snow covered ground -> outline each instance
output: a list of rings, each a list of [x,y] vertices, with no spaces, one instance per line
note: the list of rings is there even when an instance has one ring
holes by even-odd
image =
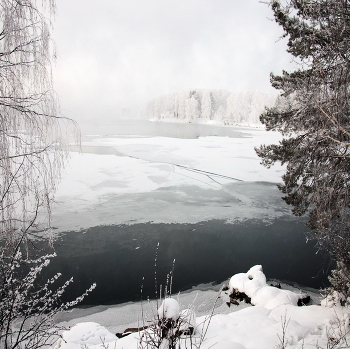
[[[230,289],[226,292],[221,292],[218,299],[218,293],[214,291],[193,291],[173,297],[174,301],[169,302],[167,310],[170,318],[177,318],[179,311],[176,304],[180,304],[180,311],[189,308],[196,312],[197,318],[191,321],[195,328],[193,336],[182,336],[180,342],[181,348],[199,348],[241,349],[302,348],[306,349],[323,348],[350,348],[349,310],[338,306],[330,302],[320,301],[319,294],[306,290],[311,297],[311,305],[299,307],[296,305],[298,298],[302,297],[305,292],[289,287],[289,291],[268,285],[261,266],[254,266],[247,272],[234,275],[229,282]],[[122,331],[128,327],[134,327],[143,326],[146,322],[141,320],[141,304],[133,303],[118,306],[63,323],[61,324],[73,326],[70,330],[63,333],[63,340],[59,340],[55,348],[66,349],[76,349],[87,348],[92,349],[113,348],[117,349],[148,348],[145,343],[140,343],[142,332],[131,334],[123,338],[118,339],[113,333]],[[253,306],[243,303],[238,306],[232,304],[230,308],[225,304],[228,299],[228,294],[234,289],[251,296]],[[153,303],[143,305],[147,320],[159,320],[156,309],[161,305]],[[158,314],[167,314],[163,310]]]
[[[260,165],[260,161],[253,148],[264,143],[278,142],[280,134],[253,129],[239,129],[240,137],[235,138],[223,137],[200,137],[196,139],[184,139],[163,137],[117,136],[104,137],[91,136],[88,141],[83,143],[83,150],[88,151],[82,154],[71,152],[71,161],[67,167],[56,196],[56,205],[53,211],[53,224],[59,231],[76,230],[103,224],[124,224],[145,222],[192,223],[212,219],[240,220],[247,218],[260,218],[285,214],[281,209],[285,207],[280,199],[278,204],[271,206],[264,197],[267,193],[262,193],[260,198],[256,183],[268,182],[273,183],[280,182],[283,169],[278,164],[272,169],[267,169]],[[269,194],[281,198],[275,187]]]

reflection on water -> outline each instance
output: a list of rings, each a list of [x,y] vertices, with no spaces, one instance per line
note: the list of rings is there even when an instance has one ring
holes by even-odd
[[[269,224],[254,220],[231,224],[216,220],[194,224],[147,224],[101,226],[88,229],[84,232],[72,232],[64,234],[56,245],[57,257],[48,268],[52,272],[58,269],[66,279],[73,275],[75,281],[70,290],[70,295],[82,293],[91,283],[96,282],[98,286],[83,304],[89,305],[104,304],[112,304],[140,299],[140,288],[144,277],[144,296],[154,297],[154,260],[157,243],[160,243],[157,269],[158,283],[165,283],[166,275],[171,269],[173,260],[176,259],[173,287],[173,293],[190,288],[201,283],[221,282],[238,272],[244,272],[256,264],[262,264],[267,277],[293,281],[305,286],[318,288],[327,284],[328,260],[324,255],[316,253],[313,242],[306,243],[304,222],[285,217],[273,221]]]

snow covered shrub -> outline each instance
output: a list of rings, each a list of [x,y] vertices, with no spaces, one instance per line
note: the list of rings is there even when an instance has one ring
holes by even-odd
[[[329,305],[333,304],[334,305],[340,305],[344,306],[346,305],[350,305],[350,272],[345,263],[338,261],[336,269],[332,270],[330,277],[329,275],[329,280],[332,286],[325,290],[327,295],[325,302]]]
[[[213,303],[210,313],[202,318],[199,324],[196,319],[196,313],[194,309],[194,303],[190,304],[187,308],[181,311],[178,301],[168,295],[162,302],[157,311],[153,311],[153,316],[151,320],[145,321],[144,314],[142,310],[143,326],[139,326],[140,334],[138,345],[138,349],[151,349],[155,348],[168,349],[199,349],[205,340],[208,329],[214,314],[217,302],[220,298],[222,291],[220,289]],[[150,324],[145,327],[146,323]]]
[[[178,302],[173,298],[165,298],[158,310],[154,320],[148,328],[141,333],[139,347],[142,348],[167,348],[172,349],[184,347],[185,348],[197,348],[191,340],[196,327],[196,315],[194,309],[186,309],[180,312],[180,307]]]
[[[213,316],[215,307],[217,302],[220,297],[222,290],[220,290],[213,304],[210,314],[197,326],[196,321],[196,314],[194,308],[194,304],[189,305],[189,308],[180,311],[180,306],[177,300],[172,297],[172,288],[173,276],[175,264],[175,259],[173,262],[172,269],[167,276],[164,290],[161,284],[158,291],[157,268],[157,263],[159,243],[157,245],[155,260],[155,296],[157,303],[157,312],[151,306],[152,319],[146,319],[145,313],[142,301],[141,300],[142,318],[142,325],[137,328],[140,333],[138,344],[138,349],[148,349],[159,348],[163,349],[200,348],[203,342],[210,323]],[[121,337],[129,334],[126,329]],[[143,289],[143,285],[141,288],[141,296]]]
[[[0,257],[0,347],[6,349],[24,348],[27,349],[36,349],[47,345],[51,345],[57,338],[59,328],[54,324],[53,319],[56,314],[73,306],[80,302],[88,293],[94,289],[96,285],[94,284],[82,295],[71,302],[63,303],[60,300],[68,285],[73,281],[72,278],[61,285],[57,287],[57,281],[61,275],[59,273],[47,280],[42,285],[39,281],[40,274],[50,261],[55,255],[45,255],[36,259],[29,259],[24,257],[20,251],[18,251],[11,256],[5,256],[3,251]]]
[[[177,343],[179,339],[178,326],[177,326],[179,319],[180,315],[179,310],[179,304],[175,299],[171,298],[167,298],[163,300],[163,301],[157,312],[156,317],[152,323],[142,334],[140,338],[140,342],[141,348],[175,348]]]
[[[158,307],[158,301],[161,301],[162,295],[162,285],[160,285],[160,290],[158,294],[157,265],[159,242],[157,245],[155,260],[155,294],[157,301],[157,312],[152,311],[153,319],[149,321],[151,323],[148,327],[144,318],[144,310],[141,302],[142,311],[143,325],[139,327],[145,330],[140,335],[139,348],[164,348],[175,349],[178,344],[181,335],[187,331],[189,326],[187,324],[191,319],[195,319],[195,315],[191,317],[190,311],[180,314],[180,307],[178,302],[173,298],[171,298],[173,274],[175,263],[174,259],[172,269],[167,276],[164,291],[164,298],[160,306]],[[143,286],[140,290],[142,295]]]
[[[185,309],[180,312],[180,317],[179,317],[181,320],[179,324],[179,330],[181,334],[187,335],[191,335],[194,333],[196,326],[196,314],[194,310],[192,309]]]

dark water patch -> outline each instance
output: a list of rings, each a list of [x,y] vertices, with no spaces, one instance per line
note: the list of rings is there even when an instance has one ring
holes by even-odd
[[[140,300],[140,290],[143,276],[144,297],[154,297],[154,261],[157,243],[160,242],[157,265],[158,284],[165,284],[166,275],[171,269],[173,260],[176,259],[173,283],[173,293],[185,290],[202,283],[220,283],[238,272],[245,272],[254,264],[262,264],[267,277],[284,280],[289,280],[305,286],[317,288],[327,285],[327,276],[329,261],[326,256],[316,251],[313,242],[306,243],[305,233],[306,229],[302,221],[286,217],[273,221],[269,224],[256,220],[228,224],[220,220],[215,220],[193,224],[145,224],[101,226],[91,228],[83,232],[73,232],[65,233],[56,244],[57,256],[48,267],[50,273],[60,271],[65,278],[74,277],[74,284],[69,287],[68,299],[83,292],[92,282],[97,282],[97,288],[84,300],[84,305],[112,304]]]

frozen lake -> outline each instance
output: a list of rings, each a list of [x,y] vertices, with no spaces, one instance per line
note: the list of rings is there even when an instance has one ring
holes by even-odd
[[[56,245],[58,257],[49,268],[61,270],[65,277],[74,276],[75,282],[71,292],[81,292],[93,282],[97,282],[97,287],[93,294],[86,300],[86,304],[110,304],[140,299],[141,278],[145,277],[144,285],[145,293],[152,296],[154,292],[154,259],[157,243],[160,242],[158,268],[159,282],[164,283],[166,273],[170,271],[173,259],[175,259],[174,291],[183,290],[202,283],[221,282],[236,273],[247,270],[251,265],[262,264],[267,277],[293,281],[306,286],[319,287],[325,284],[328,264],[324,256],[317,254],[312,242],[306,243],[305,234],[307,230],[301,221],[292,216],[288,206],[284,204],[276,187],[284,170],[279,165],[269,170],[261,166],[253,146],[279,141],[280,135],[255,129],[186,124],[164,124],[148,122],[130,122],[122,121],[109,128],[109,134],[84,135],[83,140],[83,155],[72,151],[72,158],[57,193],[53,219],[53,223],[60,238]]]

